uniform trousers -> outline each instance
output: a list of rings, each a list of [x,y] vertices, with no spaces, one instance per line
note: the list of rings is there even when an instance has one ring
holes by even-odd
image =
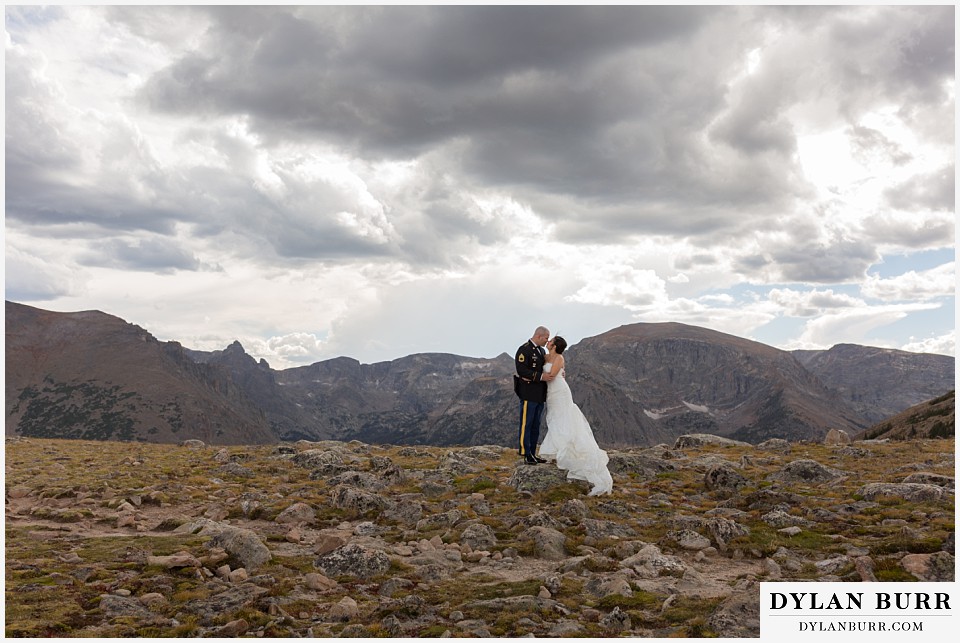
[[[523,456],[529,455],[536,456],[536,450],[539,439],[540,425],[543,414],[545,404],[542,402],[535,402],[524,400],[520,400],[519,454]]]

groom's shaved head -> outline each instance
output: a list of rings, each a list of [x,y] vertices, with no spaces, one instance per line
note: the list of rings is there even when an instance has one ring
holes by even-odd
[[[539,326],[535,331],[532,338],[535,344],[539,346],[545,345],[549,338],[550,334],[548,329],[543,326]]]

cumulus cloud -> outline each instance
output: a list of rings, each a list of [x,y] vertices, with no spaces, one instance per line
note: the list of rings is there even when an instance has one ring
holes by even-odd
[[[814,317],[828,311],[834,311],[838,309],[858,309],[864,306],[863,300],[841,293],[836,293],[832,290],[819,290],[799,291],[791,289],[772,289],[769,294],[769,300],[780,307],[785,315],[797,317]]]
[[[887,202],[891,207],[902,210],[910,210],[918,206],[923,207],[936,211],[952,212],[955,205],[955,164],[950,164],[931,171],[913,176],[899,184],[887,189],[884,194]]]
[[[800,336],[794,341],[788,343],[789,348],[818,349],[827,349],[839,343],[865,343],[885,347],[892,347],[891,342],[874,337],[872,333],[877,329],[903,319],[912,312],[936,308],[937,304],[893,304],[855,309],[849,309],[825,314],[807,321]]]
[[[867,297],[890,301],[924,301],[935,298],[952,296],[955,292],[956,280],[955,263],[951,262],[929,270],[920,272],[912,270],[896,277],[886,278],[870,275],[861,287],[861,292]]]
[[[35,252],[26,252],[8,244],[5,253],[5,296],[8,300],[21,301],[40,301],[78,294],[82,289],[77,274],[61,263],[54,257],[41,257]]]
[[[930,353],[944,355],[955,355],[955,347],[956,339],[955,332],[934,337],[918,340],[911,338],[911,341],[900,347],[903,350],[921,353]]]
[[[308,364],[320,361],[325,354],[323,340],[312,333],[299,332],[279,336],[271,337],[264,341],[257,341],[248,348],[249,352],[272,363],[284,366],[292,364]]]

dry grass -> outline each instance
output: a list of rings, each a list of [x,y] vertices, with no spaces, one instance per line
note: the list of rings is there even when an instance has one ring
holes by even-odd
[[[363,582],[348,580],[316,604],[302,597],[302,575],[314,570],[312,551],[283,542],[285,530],[272,520],[292,503],[305,502],[317,511],[317,530],[364,518],[332,506],[327,483],[310,479],[310,471],[274,457],[272,446],[226,447],[226,452],[254,475],[246,479],[224,473],[212,458],[219,448],[195,450],[169,445],[29,439],[6,444],[6,489],[29,493],[33,515],[8,516],[6,532],[6,635],[11,636],[192,636],[211,627],[182,611],[188,603],[209,597],[211,585],[192,573],[144,566],[144,554],[163,555],[185,550],[201,557],[205,538],[173,534],[172,528],[217,506],[225,509],[229,518],[257,528],[276,554],[271,562],[256,573],[273,577],[269,596],[289,608],[290,619],[270,615],[262,602],[220,615],[217,620],[244,618],[268,636],[341,631],[344,627],[321,622],[326,606],[350,594],[374,620],[365,623],[368,636],[386,636],[375,608],[377,586],[392,577],[416,578],[415,569],[395,558],[387,575]],[[750,484],[742,493],[778,487],[765,479],[791,461],[806,458],[846,471],[849,475],[824,486],[798,484],[782,489],[803,498],[790,512],[808,517],[819,510],[839,516],[789,537],[761,521],[765,511],[753,509],[736,520],[751,531],[728,545],[746,557],[769,556],[782,547],[808,561],[843,552],[852,547],[867,549],[875,561],[878,580],[915,581],[898,564],[898,554],[937,551],[954,528],[954,508],[945,503],[878,502],[853,515],[837,513],[838,507],[856,502],[856,490],[870,482],[899,482],[916,469],[899,467],[920,463],[925,471],[953,477],[953,439],[854,445],[870,452],[868,457],[845,455],[836,448],[818,444],[796,444],[789,455],[761,452],[749,447],[708,446],[686,450],[677,470],[648,478],[636,474],[615,476],[614,494],[600,498],[587,497],[581,484],[562,484],[529,497],[506,484],[518,461],[509,450],[473,471],[448,476],[449,488],[436,497],[427,497],[425,515],[456,509],[493,529],[498,541],[494,551],[514,551],[525,557],[532,553],[532,544],[520,537],[524,529],[512,527],[519,516],[541,511],[558,518],[566,501],[580,499],[591,517],[632,528],[638,541],[658,544],[666,555],[682,555],[665,537],[677,515],[697,517],[730,501],[705,489],[703,471],[688,465],[700,456],[714,456],[745,467],[738,469]],[[533,624],[546,627],[553,615],[520,611],[496,614],[461,607],[474,601],[515,596],[536,596],[543,581],[538,578],[510,581],[476,572],[417,583],[414,589],[395,593],[398,598],[415,592],[441,619],[455,609],[485,621],[494,636],[523,636]],[[636,631],[658,631],[664,636],[712,637],[705,624],[717,601],[680,599],[661,614],[658,609],[665,596],[635,590],[634,596],[584,600],[582,581],[565,576],[556,600],[573,613],[590,606],[605,612],[618,606],[630,615]],[[447,448],[370,446],[358,454],[364,470],[369,455],[387,457],[408,475],[382,492],[389,497],[421,492]],[[106,619],[98,607],[101,595],[128,589],[134,597],[157,591],[170,601],[157,615],[169,619],[179,614],[177,627],[145,625],[124,618]],[[116,528],[117,506],[134,498],[158,517],[145,533]],[[578,524],[563,527],[568,555],[580,555],[585,547],[611,555],[623,538],[588,539]],[[389,544],[411,540],[411,528],[383,521],[380,536]],[[457,626],[445,622],[412,629],[418,636],[437,636]],[[439,527],[428,533],[415,533],[415,540],[436,535],[450,543],[461,530]],[[467,497],[483,493],[490,513],[478,515]],[[784,571],[786,579],[816,577],[809,561],[797,572]],[[597,574],[617,571],[597,558],[584,564]],[[598,623],[582,621],[584,636],[605,636]],[[653,494],[661,494],[672,504],[662,508],[648,503]],[[81,566],[60,560],[71,551],[83,559]],[[245,507],[242,498],[256,498],[256,508]],[[856,581],[851,569],[840,574]]]

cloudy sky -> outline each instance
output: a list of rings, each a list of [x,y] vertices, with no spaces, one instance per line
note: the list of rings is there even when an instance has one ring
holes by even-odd
[[[488,357],[515,350],[542,323],[574,342],[628,323],[674,321],[703,326],[785,348],[825,348],[845,342],[955,354],[955,14],[953,6],[768,7],[614,6],[318,6],[292,7],[5,7],[5,298],[55,311],[100,309],[195,349],[214,350],[239,339],[249,353],[281,369],[345,354],[372,363],[422,351]]]

